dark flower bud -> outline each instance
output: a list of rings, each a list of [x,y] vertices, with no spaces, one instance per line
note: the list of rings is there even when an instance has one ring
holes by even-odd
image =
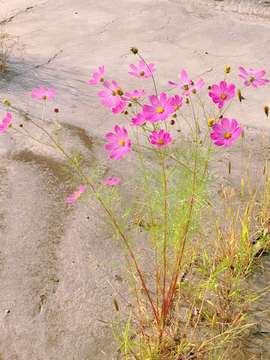
[[[135,47],[131,47],[130,51],[135,55],[138,53],[138,49]]]
[[[23,126],[23,124],[21,124],[18,126],[22,128]]]
[[[54,111],[56,113],[60,112],[59,111],[59,109],[55,108]]]
[[[174,125],[175,123],[176,122],[172,119],[170,122],[171,125]]]
[[[264,105],[264,110],[266,117],[268,117],[269,111],[269,105],[267,104]]]

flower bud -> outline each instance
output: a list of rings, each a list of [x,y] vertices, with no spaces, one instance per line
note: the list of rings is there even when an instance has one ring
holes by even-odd
[[[175,123],[176,122],[172,119],[170,122],[171,125],[174,125]]]
[[[211,86],[208,86],[208,90],[211,91],[212,87],[211,89]]]
[[[241,91],[239,88],[237,91],[239,101],[242,102],[242,98]]]
[[[127,115],[128,115],[128,111],[125,111],[124,114]]]
[[[22,128],[23,126],[23,124],[21,124],[18,126]]]
[[[4,99],[3,103],[7,105],[8,106],[12,105],[11,104],[7,99]]]
[[[212,127],[214,123],[214,120],[212,118],[208,119],[208,120],[207,124],[208,122],[208,127]]]
[[[189,99],[187,97],[185,103],[188,104],[189,104]]]
[[[55,108],[54,111],[55,113],[59,113],[59,109]]]
[[[128,107],[132,107],[132,103],[130,103],[129,102]]]
[[[266,117],[268,117],[269,109],[269,105],[267,104],[264,105],[264,110]]]
[[[223,117],[223,115],[220,115],[219,118],[222,119]]]
[[[173,117],[176,118],[177,118],[177,114],[174,114]]]
[[[225,73],[229,73],[231,68],[229,68],[231,67],[227,65],[225,68]]]
[[[135,47],[131,47],[130,51],[135,55],[138,53],[138,49]]]
[[[118,303],[116,299],[113,300],[116,311],[119,312],[119,308]]]

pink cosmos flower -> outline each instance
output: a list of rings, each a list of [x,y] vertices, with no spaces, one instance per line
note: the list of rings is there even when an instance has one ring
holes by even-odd
[[[175,107],[173,104],[173,99],[171,96],[167,101],[167,96],[164,92],[160,94],[160,101],[157,96],[153,95],[149,96],[149,100],[152,106],[148,105],[143,105],[143,116],[152,123],[156,122],[159,120],[163,121],[166,120],[171,113],[175,112]]]
[[[36,99],[41,100],[49,100],[59,92],[54,92],[54,88],[50,88],[47,92],[45,86],[42,85],[39,92],[36,88],[35,90],[35,88],[32,90],[34,94],[32,94],[30,95]]]
[[[157,148],[161,147],[166,145],[172,141],[172,138],[170,137],[170,133],[164,133],[166,132],[162,129],[161,129],[158,134],[156,131],[153,131],[151,135],[149,135],[149,137],[151,141],[152,144],[157,145]]]
[[[122,100],[128,101],[132,100],[136,101],[137,100],[141,97],[146,94],[147,91],[143,89],[142,90],[141,92],[140,92],[136,90],[135,90],[131,93],[126,92],[124,97],[123,95],[121,98],[122,98]]]
[[[0,134],[7,130],[7,129],[9,126],[12,120],[11,114],[9,113],[8,112],[5,118],[3,118],[2,123],[1,125],[0,123]]]
[[[130,139],[127,139],[127,131],[123,126],[122,131],[118,125],[115,125],[114,130],[116,134],[112,133],[111,132],[106,134],[107,139],[113,141],[110,143],[105,144],[105,148],[108,150],[113,150],[109,155],[110,158],[115,158],[113,157],[117,156],[116,159],[118,162],[122,157],[123,155],[127,154],[130,150]]]
[[[227,118],[222,118],[221,120],[221,124],[219,124],[215,123],[212,128],[215,131],[210,134],[211,139],[214,140],[218,140],[214,142],[215,145],[228,147],[232,145],[232,141],[236,140],[241,134],[242,130],[242,127],[237,127],[237,121],[233,118],[231,124]]]
[[[100,102],[101,104],[105,104],[108,103],[107,106],[107,108],[109,108],[113,106],[117,107],[119,104],[121,100],[120,101],[120,96],[124,94],[123,93],[119,86],[117,85],[116,81],[112,80],[112,84],[110,84],[110,82],[106,80],[103,81],[103,86],[107,88],[107,90],[98,92],[98,96],[103,98]]]
[[[109,180],[105,180],[103,181],[109,185],[113,186],[120,181],[120,178],[113,179],[111,177]]]
[[[211,89],[213,91],[209,92],[209,95],[212,99],[214,103],[218,103],[219,104],[219,108],[222,108],[226,102],[232,99],[235,95],[235,86],[232,84],[231,83],[228,87],[227,84],[225,81],[221,81],[219,86],[215,84],[216,85],[213,85]]]
[[[257,86],[262,86],[269,82],[269,80],[267,79],[261,79],[261,77],[265,75],[265,71],[263,70],[256,72],[256,70],[250,69],[249,70],[249,74],[243,67],[239,67],[239,71],[242,73],[238,75],[241,79],[245,80],[244,85],[249,86],[251,85],[252,87],[257,88]]]
[[[115,108],[112,108],[112,113],[116,114],[118,113],[122,113],[120,112],[124,111],[125,107],[126,107],[126,103],[125,101],[121,101]]]
[[[186,74],[185,70],[182,70],[181,73],[182,84],[177,84],[169,81],[169,84],[173,86],[177,86],[184,90],[182,94],[182,95],[187,96],[188,96],[192,93],[196,93],[205,83],[204,84],[202,77],[195,86],[192,80],[189,81],[187,73]]]
[[[132,64],[130,64],[130,68],[135,71],[133,72],[127,72],[130,74],[134,76],[135,77],[139,77],[143,79],[151,77],[151,71],[152,73],[156,71],[156,69],[153,69],[154,65],[154,63],[151,63],[147,66],[142,59],[139,62],[139,66],[138,68]]]
[[[131,126],[139,126],[143,125],[146,121],[146,120],[142,114],[141,113],[137,113],[139,114],[136,114],[136,118],[132,118],[131,122],[133,123],[131,124],[129,125]]]
[[[80,187],[78,192],[75,192],[73,196],[74,197],[69,197],[67,201],[65,202],[68,203],[69,203],[75,200],[80,197],[83,192],[85,191],[86,187],[86,185],[85,185],[81,187]]]
[[[177,95],[173,98],[172,99],[172,103],[174,106],[174,111],[176,111],[182,106],[182,102],[183,98],[181,97],[180,99],[179,95]]]
[[[104,66],[103,64],[100,68],[99,66],[99,71],[101,72],[97,73],[99,72],[95,72],[94,71],[93,76],[94,79],[88,81],[89,85],[94,85],[98,83],[98,82],[102,82],[104,81],[103,77],[104,73]]]

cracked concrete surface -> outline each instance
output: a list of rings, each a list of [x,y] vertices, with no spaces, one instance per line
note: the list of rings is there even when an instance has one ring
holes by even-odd
[[[2,17],[0,23],[6,32],[19,38],[19,44],[13,50],[8,61],[10,71],[0,80],[2,98],[6,98],[31,117],[42,118],[42,104],[30,96],[32,89],[43,85],[47,88],[54,87],[59,94],[47,103],[45,125],[53,131],[54,108],[60,108],[59,118],[66,132],[63,141],[75,149],[79,136],[83,141],[81,146],[85,168],[98,160],[109,156],[104,148],[105,134],[113,129],[116,121],[120,127],[125,125],[124,119],[99,105],[96,88],[87,84],[99,65],[105,64],[106,76],[117,81],[125,91],[132,91],[137,82],[127,74],[130,63],[138,64],[138,59],[129,52],[130,46],[137,46],[147,61],[155,63],[158,91],[171,90],[167,80],[178,82],[183,67],[194,80],[202,75],[209,85],[222,80],[224,66],[229,64],[232,69],[229,79],[239,87],[243,84],[237,76],[238,67],[264,69],[270,75],[270,7],[267,1],[241,0],[140,0],[104,1],[64,0],[40,2],[36,0],[1,0],[0,5]],[[91,225],[87,219],[89,211],[78,202],[66,207],[65,201],[77,188],[71,186],[60,169],[65,160],[52,150],[10,131],[1,134],[0,145],[1,162],[0,207],[1,278],[0,313],[0,360],[53,360],[57,359],[96,360],[109,359],[117,347],[109,327],[98,320],[109,320],[115,313],[113,302],[114,293],[102,273],[90,260],[91,255],[101,267],[113,258],[116,262],[119,257],[117,249],[103,231]],[[247,91],[245,106],[245,124],[258,139],[265,126],[262,105],[269,100],[269,87]],[[133,155],[123,158],[120,164],[110,163],[105,173],[111,177],[132,171]],[[122,273],[117,266],[109,269],[116,286],[122,286],[118,280]],[[237,118],[242,115],[240,108],[232,108],[228,116]],[[14,124],[27,123],[24,118],[12,113]],[[145,88],[151,92],[153,88],[150,81],[145,83]],[[3,118],[8,110],[2,103],[1,112]]]

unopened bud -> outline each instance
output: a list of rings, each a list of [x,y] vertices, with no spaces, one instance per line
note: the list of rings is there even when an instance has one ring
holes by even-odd
[[[127,115],[128,115],[128,111],[125,111],[124,114]]]
[[[138,53],[138,49],[135,47],[131,47],[130,51],[135,55]]]
[[[3,103],[7,105],[8,106],[12,105],[11,104],[7,99],[4,99]]]
[[[231,68],[229,68],[231,67],[227,65],[225,68],[225,73],[229,73]]]
[[[269,105],[267,104],[264,105],[264,110],[266,117],[268,117],[269,111]]]
[[[23,126],[23,124],[21,124],[18,126],[22,128]]]
[[[242,98],[241,91],[239,88],[237,91],[239,101],[242,102]]]
[[[189,100],[190,99],[186,98],[185,103],[188,104],[189,104]]]
[[[55,113],[59,113],[59,109],[55,108],[54,111]]]
[[[174,114],[173,117],[176,118],[177,118],[177,114]]]
[[[132,103],[130,103],[129,102],[128,107],[132,107]]]
[[[222,119],[223,117],[223,115],[220,115],[219,118]]]
[[[174,125],[175,123],[176,122],[172,119],[170,122],[171,125]]]
[[[208,86],[208,90],[211,91],[212,87],[211,89],[211,86]]]
[[[112,300],[114,301],[114,305],[117,312],[119,311],[119,308],[118,303],[116,299]]]
[[[211,117],[209,120],[208,118],[207,124],[208,122],[208,127],[212,127],[214,123],[214,121]]]

